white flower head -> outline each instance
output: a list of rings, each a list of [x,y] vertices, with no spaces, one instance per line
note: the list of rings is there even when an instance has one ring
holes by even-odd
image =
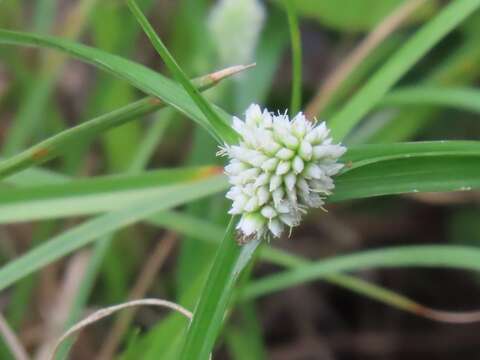
[[[334,188],[333,177],[344,167],[338,160],[345,152],[346,148],[338,144],[333,144],[326,123],[313,123],[307,120],[303,114],[299,113],[291,120],[287,114],[273,114],[253,103],[246,111],[245,121],[234,117],[232,126],[240,136],[240,144],[231,146],[226,146],[222,152],[231,159],[224,169],[232,186],[226,196],[233,201],[230,214],[242,216],[237,226],[240,237],[240,242],[244,243],[252,239],[279,237],[286,228],[292,228],[299,225],[302,217],[310,207],[317,208],[323,206],[325,197],[329,195]]]
[[[221,62],[225,65],[236,63],[243,64],[252,61],[257,42],[265,20],[265,8],[259,0],[218,0],[210,14],[208,23],[213,42],[217,49]]]

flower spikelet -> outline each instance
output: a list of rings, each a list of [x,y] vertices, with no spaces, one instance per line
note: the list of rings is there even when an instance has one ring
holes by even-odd
[[[234,117],[232,126],[240,136],[240,144],[226,147],[221,151],[231,159],[224,169],[232,186],[226,196],[233,201],[229,214],[242,216],[237,226],[240,242],[245,243],[252,239],[280,237],[286,228],[292,228],[299,225],[302,217],[308,209],[322,207],[324,200],[334,189],[333,177],[344,167],[338,160],[345,152],[346,148],[338,144],[333,144],[326,123],[313,123],[307,120],[303,114],[299,113],[291,120],[287,114],[274,114],[266,110],[262,110],[258,105],[252,104],[246,111],[245,121]]]
[[[261,1],[257,0],[218,0],[213,8],[209,17],[208,25],[213,42],[217,50],[221,62],[226,65],[235,63],[240,64],[250,62],[253,58],[258,39],[265,21],[266,16],[264,7]]]

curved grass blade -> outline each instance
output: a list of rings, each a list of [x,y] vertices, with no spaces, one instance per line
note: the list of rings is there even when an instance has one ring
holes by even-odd
[[[55,37],[22,32],[4,30],[0,30],[0,44],[44,47],[62,51],[83,61],[109,72],[148,94],[158,98],[178,110],[204,127],[221,143],[223,142],[217,134],[215,130],[191,98],[181,87],[171,80],[152,70],[144,66],[116,55],[97,49]],[[227,124],[230,120],[231,116],[216,106],[215,108],[218,114],[223,118]]]
[[[76,291],[75,300],[70,308],[69,315],[64,324],[64,328],[70,327],[79,319],[89,300],[92,294],[93,289],[108,253],[110,251],[115,239],[115,234],[109,234],[96,241],[92,248],[90,259],[85,273]],[[132,157],[127,168],[127,174],[136,174],[145,169],[149,160],[154,153],[157,145],[161,142],[172,116],[172,111],[165,111],[161,114],[158,114],[155,122],[145,129],[145,136],[136,148],[135,153]],[[58,351],[58,358],[62,360],[66,359],[69,351],[73,344],[73,340],[64,342]],[[99,353],[99,356],[103,355]]]
[[[421,316],[431,318],[426,311],[419,311],[419,309],[427,309],[426,307],[396,292],[371,283],[351,275],[337,273],[323,276],[321,280],[377,301],[386,305]],[[171,211],[166,211],[152,217],[147,220],[150,224],[167,228],[185,235],[194,236],[199,240],[207,242],[215,242],[222,238],[223,231],[219,226],[185,214]],[[291,254],[281,249],[271,246],[264,246],[259,249],[259,259],[289,269],[295,269],[312,264],[312,262],[300,256]]]
[[[417,157],[440,156],[465,156],[470,155],[474,156],[480,154],[480,141],[420,141],[418,142],[410,142],[383,144],[375,144],[359,145],[349,148],[346,154],[342,157],[342,161],[346,162],[347,166],[344,170],[344,172],[377,162],[385,160],[405,159]]]
[[[53,238],[0,268],[0,290],[4,289],[18,280],[30,274],[72,252],[114,231],[124,228],[159,212],[211,194],[213,189],[218,185],[219,177],[208,178],[188,184],[182,184],[178,185],[170,191],[138,200],[133,204],[123,209],[111,212],[88,221]]]
[[[63,71],[66,60],[64,56],[58,54],[47,53],[43,59],[37,75],[29,82],[26,93],[19,109],[12,123],[13,125],[8,132],[3,145],[3,152],[6,156],[14,154],[24,147],[35,132],[39,127],[39,122],[40,114],[44,114],[47,107],[47,103],[57,81]],[[76,2],[75,6],[67,14],[66,18],[61,25],[59,31],[64,37],[74,40],[80,36],[84,31],[90,19],[90,15],[97,6],[97,0],[81,0]],[[50,5],[39,5],[38,8],[43,7],[43,15],[38,17],[37,20],[41,17],[46,21],[50,19],[49,24],[55,24],[55,15],[54,6]],[[43,25],[37,24],[43,27],[48,24],[44,23]]]
[[[395,247],[368,251],[326,259],[288,271],[270,276],[254,282],[246,286],[241,296],[242,300],[250,299],[289,287],[322,278],[327,275],[341,272],[354,271],[365,269],[409,267],[426,267],[445,268],[480,271],[480,249],[475,247],[440,245],[426,245],[424,246],[413,246]]]
[[[467,191],[480,187],[480,169],[479,165],[480,158],[479,154],[471,156],[429,156],[380,161],[351,170],[337,177],[335,181],[336,186],[334,194],[327,201],[336,202],[345,200],[395,194],[425,192],[456,191]]]
[[[335,202],[375,196],[417,192],[469,190],[480,187],[480,142],[470,141],[441,141],[382,145],[365,145],[349,149],[343,160],[347,165],[345,170],[335,178],[336,189],[333,195],[328,198],[328,202]],[[87,180],[78,180],[68,184],[52,186],[35,186],[24,188],[0,190],[0,222],[37,220],[55,217],[93,214],[111,210],[117,206],[124,206],[147,194],[167,191],[161,187],[160,179],[181,170],[156,171],[139,175],[118,177],[103,177]],[[224,191],[228,186],[224,177],[220,177],[218,185],[211,193]],[[106,197],[114,200],[105,202]]]
[[[381,99],[384,94],[426,53],[447,34],[468,16],[480,7],[480,0],[458,0],[448,4],[440,13],[426,24],[406,43],[387,62],[357,93],[347,104],[347,105],[332,118],[330,122],[333,137],[337,140],[339,140],[346,136],[352,129]]]
[[[170,71],[202,112],[213,128],[218,136],[226,143],[232,143],[237,142],[238,136],[226,120],[220,116],[217,112],[211,105],[200,93],[190,81],[187,76],[177,63],[144,15],[134,0],[127,0],[127,4],[133,14],[143,29],[148,38],[163,60]]]
[[[34,146],[12,157],[0,162],[0,179],[31,166],[37,164],[41,164],[58,156],[76,142],[85,142],[107,130],[124,124],[129,121],[134,120],[158,110],[166,105],[161,101],[152,97],[147,97],[140,100],[113,111],[90,120],[69,129],[51,137]],[[193,80],[194,85],[201,91],[205,90],[215,85],[227,77],[234,75],[251,67],[252,66],[234,66]]]
[[[195,308],[193,318],[187,331],[185,342],[180,358],[182,360],[192,359],[192,354],[195,354],[195,359],[201,360],[208,359],[223,322],[229,303],[233,295],[235,285],[243,269],[247,266],[251,259],[260,242],[258,241],[253,241],[243,246],[239,246],[234,239],[235,218],[232,218],[224,237],[217,251],[216,256],[205,285],[203,289],[199,300]]]
[[[470,141],[432,142],[406,143],[382,145],[368,145],[351,148],[343,159],[347,165],[343,173],[335,178],[336,189],[333,195],[327,199],[332,202],[376,196],[417,192],[454,191],[465,191],[480,187],[480,168],[477,164],[480,160],[480,142]]]
[[[212,176],[219,173],[219,169],[215,167],[161,170],[138,175],[125,175],[90,178],[72,181],[62,184],[35,186],[25,188],[0,190],[0,223],[21,222],[73,216],[89,215],[121,209],[149,196],[156,197],[185,187],[192,186],[200,180],[206,177],[211,178],[210,183],[209,195],[225,190],[228,186],[226,179],[222,175]]]
[[[445,319],[449,317],[439,317],[434,315],[439,311],[427,307],[403,295],[396,292],[361,279],[354,276],[341,273],[329,273],[319,279],[357,294],[374,300],[397,309],[411,313],[417,316],[424,317],[433,320],[451,322]],[[223,231],[219,226],[186,214],[171,211],[167,211],[158,214],[148,219],[148,222],[153,225],[164,227],[182,234],[191,236],[195,235],[198,240],[209,242],[216,242],[223,237]],[[313,262],[300,256],[291,254],[281,249],[270,246],[264,246],[259,249],[259,258],[264,261],[292,270],[312,265]],[[458,317],[454,317],[454,322],[459,322]]]
[[[401,106],[424,105],[431,105],[456,108],[456,109],[480,113],[480,92],[478,89],[465,87],[451,88],[445,88],[429,86],[414,86],[399,88],[385,95],[378,104],[380,106]]]
[[[466,35],[457,49],[449,55],[438,65],[431,70],[427,75],[418,85],[421,86],[436,86],[440,87],[455,86],[467,86],[473,84],[480,73],[480,47],[478,47],[478,37],[477,32],[473,31],[465,34]],[[415,137],[418,133],[434,123],[439,114],[439,110],[429,106],[425,107],[406,108],[381,127],[365,135],[360,141],[376,143],[384,143],[404,141]],[[351,134],[349,138],[356,137],[356,134]],[[368,122],[364,125],[368,126]]]
[[[24,170],[18,173],[12,175],[5,179],[2,179],[0,183],[0,189],[4,186],[14,186],[19,188],[32,186],[33,185],[37,186],[42,185],[60,184],[69,181],[69,177],[60,173],[49,170],[44,168],[38,167],[33,167]]]
[[[351,291],[405,311],[411,312],[419,316],[425,316],[424,312],[418,312],[418,309],[425,308],[421,305],[397,293],[348,275],[340,274],[335,274],[331,275],[326,275],[323,280]],[[223,237],[223,230],[217,225],[193,217],[186,214],[167,211],[163,211],[146,219],[147,223],[157,226],[164,227],[188,236],[193,236],[199,240],[203,241],[216,243]],[[292,269],[310,264],[307,260],[303,258],[269,246],[265,246],[260,249],[260,258],[265,261],[281,266]],[[45,178],[53,182],[58,182],[59,177],[54,173],[49,172],[45,174]],[[68,179],[62,177],[64,183]],[[30,176],[30,183],[32,179]]]
[[[91,139],[109,129],[124,124],[129,121],[137,119],[158,109],[163,104],[155,98],[149,97],[132,103],[126,106],[95,118],[57,134],[35,145],[20,153],[0,162],[0,179],[20,171],[31,166],[41,164],[57,157],[71,145],[80,142],[82,143]]]

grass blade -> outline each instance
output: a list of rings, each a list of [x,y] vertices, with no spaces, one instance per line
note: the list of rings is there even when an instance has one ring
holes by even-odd
[[[18,45],[27,46],[37,46],[59,50],[106,71],[126,81],[132,85],[148,94],[160,99],[171,106],[178,110],[204,127],[220,142],[215,130],[187,93],[173,81],[150,69],[144,66],[115,55],[90,47],[55,37],[38,35],[36,34],[4,30],[0,30],[0,44]],[[226,124],[230,121],[231,116],[216,106],[216,110]]]
[[[223,236],[223,229],[217,225],[196,218],[186,214],[168,211],[164,211],[150,217],[146,220],[149,224],[166,228],[187,236],[191,236],[201,241],[212,243],[217,243]],[[412,312],[417,315],[422,315],[415,311],[421,305],[397,293],[392,291],[351,276],[337,273],[337,274],[326,275],[321,279],[335,285],[347,289],[360,295],[368,297],[388,305],[405,311]],[[296,255],[290,254],[280,249],[265,246],[260,249],[260,259],[281,266],[291,269],[298,268],[310,264],[308,260]],[[51,181],[57,181],[57,178],[49,173]],[[89,268],[89,273],[95,270],[93,268]]]
[[[341,273],[330,273],[320,277],[321,280],[356,293],[397,309],[412,313],[417,316],[424,317],[435,320],[439,320],[430,315],[436,311],[426,307],[396,292],[363,280],[354,276]],[[198,240],[209,242],[219,241],[222,237],[223,230],[217,225],[196,218],[185,214],[168,211],[152,217],[148,220],[150,224],[168,228],[186,235],[192,235],[196,234]],[[281,249],[270,246],[263,246],[259,251],[259,258],[264,261],[292,270],[312,265],[313,262],[300,256],[291,254]]]
[[[462,87],[454,88],[444,88],[429,86],[414,86],[396,89],[383,97],[378,106],[401,106],[424,105],[432,105],[446,107],[452,107],[461,110],[470,111],[476,113],[480,113],[480,90],[473,88]]]
[[[210,195],[225,190],[228,186],[226,179],[222,176],[213,176],[219,172],[217,167],[202,167],[204,168],[162,170],[138,175],[127,175],[100,177],[72,181],[62,184],[36,186],[25,188],[0,190],[0,223],[20,222],[74,216],[97,214],[127,207],[149,196],[158,197],[171,192],[178,192],[183,188],[193,187],[205,178],[209,178],[210,189],[205,195]]]
[[[480,187],[480,143],[475,141],[441,141],[437,142],[402,143],[385,145],[381,144],[352,147],[342,159],[347,165],[344,171],[335,178],[336,189],[333,195],[328,198],[328,202],[335,202],[375,196],[417,192],[469,190]],[[25,188],[0,190],[0,222],[38,220],[47,218],[94,214],[111,210],[118,206],[125,206],[148,194],[155,194],[168,191],[161,184],[175,186],[172,182],[174,177],[185,180],[191,179],[196,170],[186,169],[149,172],[144,174],[114,177],[101,177],[88,180],[78,180],[68,184],[33,186]],[[218,176],[215,188],[211,188],[211,194],[225,190],[229,186],[224,176]],[[202,170],[206,173],[216,170],[211,167]],[[107,198],[113,200],[103,201]]]
[[[209,354],[212,352],[216,338],[221,328],[228,305],[233,295],[234,287],[242,271],[248,264],[259,244],[259,241],[253,241],[243,246],[239,246],[234,239],[234,230],[236,223],[235,218],[232,218],[224,237],[217,251],[215,259],[211,269],[206,283],[194,311],[194,315],[191,323],[188,329],[183,349],[180,358],[182,360],[192,359],[192,356],[199,360],[208,359]]]
[[[453,156],[478,155],[480,150],[480,142],[476,141],[423,141],[419,142],[411,142],[384,144],[373,144],[353,146],[349,149],[341,160],[349,164],[344,171],[348,171],[366,165],[386,160],[392,160],[405,158],[448,155]]]
[[[337,177],[335,193],[328,200],[334,202],[350,199],[355,199],[378,196],[407,193],[455,191],[467,191],[480,187],[480,179],[479,156],[440,156],[436,157],[421,157],[382,161],[353,170]]]
[[[21,105],[6,138],[3,148],[3,152],[7,155],[11,155],[22,149],[38,127],[40,114],[45,114],[49,96],[53,92],[55,84],[62,73],[66,59],[61,55],[47,53],[42,62],[38,76],[32,79],[31,83],[28,84],[28,90],[26,98],[22,101]],[[95,8],[97,4],[97,0],[82,0],[77,2],[75,6],[67,15],[61,27],[60,33],[65,37],[72,39],[78,38],[84,30],[90,18],[90,14]],[[54,21],[55,15],[51,6],[46,8],[45,4],[42,6],[44,11],[53,11],[47,16],[41,16],[46,20]]]
[[[238,138],[236,133],[225,119],[221,118],[215,110],[205,98],[200,93],[190,81],[187,76],[180,67],[156,33],[134,0],[127,0],[127,4],[135,17],[141,26],[154,47],[162,58],[169,70],[183,87],[188,94],[208,120],[218,136],[223,142],[228,143],[236,142]]]
[[[341,272],[354,271],[365,269],[407,267],[433,267],[480,271],[480,249],[474,247],[439,245],[427,245],[423,246],[410,246],[373,250],[326,259],[289,271],[267,277],[247,285],[241,297],[244,300],[250,299],[289,287],[318,279],[327,275]]]
[[[7,178],[2,180],[0,184],[1,184],[0,189],[5,185],[9,186],[22,187],[28,187],[34,185],[44,185],[59,184],[64,183],[69,180],[68,176],[52,171],[43,168],[37,167],[33,167],[22,171],[23,172],[16,173]]]
[[[302,82],[302,60],[301,37],[295,8],[292,0],[284,0],[284,4],[288,19],[290,34],[290,38],[292,50],[292,89],[290,110],[290,114],[294,115],[299,112],[302,100],[301,98]]]
[[[457,49],[438,65],[431,70],[422,81],[418,83],[418,86],[439,87],[472,85],[480,73],[480,49],[478,46],[478,35],[476,31],[467,34],[461,45]],[[435,122],[439,115],[439,110],[431,107],[416,107],[412,109],[403,108],[398,115],[393,117],[389,122],[359,140],[374,143],[383,143],[404,141],[415,138],[417,134]]]
[[[55,237],[5,265],[0,270],[0,290],[4,289],[18,280],[32,273],[70,253],[112,232],[126,227],[151,216],[158,212],[174,207],[210,194],[218,179],[213,178],[199,181],[192,184],[178,185],[176,189],[171,191],[139,200],[134,204],[123,209],[115,211],[86,222]]]
[[[376,196],[405,193],[447,191],[466,191],[480,187],[480,168],[477,164],[480,160],[480,142],[433,142],[362,146],[348,151],[345,160],[348,166],[344,172],[335,179],[336,188],[334,194],[327,200],[332,202]]]
[[[41,164],[58,156],[68,149],[74,143],[81,142],[85,142],[107,130],[121,125],[151,113],[165,106],[163,102],[152,97],[147,97],[118,109],[85,122],[53,136],[30,148],[10,158],[0,162],[0,180],[4,177],[29,167],[36,164]],[[208,89],[215,85],[225,78],[249,68],[251,66],[235,66],[198,78],[193,81],[194,85],[201,91]]]
[[[480,0],[458,0],[450,3],[434,18],[425,25],[402,47],[387,62],[347,104],[347,105],[332,118],[330,124],[332,130],[332,134],[335,139],[339,140],[346,136],[351,129],[380,101],[382,97],[412,66],[440,40],[480,6]]]
[[[5,160],[0,163],[0,179],[34,165],[43,163],[57,157],[65,151],[67,147],[78,142],[82,143],[91,139],[109,129],[124,124],[129,121],[137,119],[158,109],[163,104],[154,98],[149,97],[132,103],[111,112],[95,118],[57,134],[24,151]]]

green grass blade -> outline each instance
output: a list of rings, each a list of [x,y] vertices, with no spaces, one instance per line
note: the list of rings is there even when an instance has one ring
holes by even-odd
[[[314,115],[321,119],[328,119],[337,111],[342,107],[344,102],[361,87],[382,63],[397,50],[404,41],[406,37],[404,34],[393,34],[383,42],[368,55],[349,75],[332,94],[330,98],[325,105],[323,110],[319,113]],[[306,107],[306,112],[311,112],[311,108]]]
[[[67,329],[74,325],[80,317],[89,299],[103,264],[107,265],[105,259],[112,249],[112,245],[115,239],[115,234],[108,234],[95,243],[92,250],[92,253],[87,266],[87,271],[81,281],[76,292],[75,300],[69,312],[68,319],[65,321],[64,328]],[[169,123],[170,118],[173,113],[172,111],[163,111],[153,120],[156,121],[145,130],[145,136],[136,149],[128,166],[127,173],[134,174],[141,172],[147,165],[148,161],[151,157],[156,149],[156,145],[160,143],[163,137],[165,130]],[[63,343],[58,350],[58,359],[66,359],[69,351],[73,343],[73,339]]]
[[[225,190],[228,186],[225,177],[220,175],[214,176],[219,170],[215,167],[202,167],[204,168],[162,170],[136,175],[124,175],[90,178],[73,181],[63,184],[35,186],[26,188],[0,190],[0,223],[19,222],[65,217],[96,214],[124,208],[150,196],[157,197],[190,186],[194,187],[196,183],[205,178],[210,178],[210,184],[209,195]]]
[[[165,134],[171,122],[173,113],[171,112],[164,111],[162,117],[158,116],[144,134],[144,138],[137,148],[135,155],[132,160],[128,169],[130,173],[135,173],[140,172],[146,168],[151,158]]]
[[[462,87],[454,88],[444,88],[429,86],[414,86],[410,87],[399,88],[385,95],[379,103],[379,106],[401,106],[430,105],[455,108],[461,110],[470,111],[476,113],[480,113],[480,90],[473,88]]]
[[[193,359],[204,360],[208,359],[209,355],[213,350],[214,345],[222,324],[230,301],[233,295],[235,285],[242,271],[248,264],[259,244],[259,241],[253,241],[243,246],[239,246],[234,239],[234,230],[236,223],[235,218],[232,218],[224,237],[219,247],[207,280],[195,309],[193,318],[187,332],[185,343],[180,358],[182,360]]]
[[[71,128],[51,137],[28,149],[1,162],[0,163],[0,179],[34,165],[41,164],[57,157],[68,149],[72,144],[85,142],[107,130],[139,118],[156,110],[164,104],[153,98],[149,97],[132,103],[118,109],[85,122],[77,126]]]
[[[474,247],[439,245],[426,245],[424,246],[410,246],[373,250],[326,259],[289,271],[267,277],[247,285],[241,296],[242,300],[247,300],[289,287],[318,279],[330,274],[366,269],[408,267],[426,267],[445,268],[480,271],[480,249]]]
[[[41,164],[58,156],[68,150],[71,145],[80,142],[86,142],[99,135],[106,130],[116,127],[151,113],[165,106],[164,103],[152,97],[148,97],[132,103],[108,113],[97,117],[71,128],[51,137],[32,147],[12,157],[0,162],[0,179],[36,164]],[[202,91],[212,87],[227,77],[231,76],[248,68],[247,66],[235,66],[192,80],[195,86]]]
[[[354,276],[338,273],[330,273],[322,276],[321,280],[331,284],[348,290],[359,295],[364,296],[395,308],[412,313],[416,315],[420,315],[417,310],[421,305],[414,301],[396,292],[368,282]],[[150,224],[167,228],[189,236],[196,235],[197,239],[206,242],[219,242],[223,235],[223,230],[219,226],[203,220],[181,213],[166,211],[147,219]],[[293,270],[312,264],[313,262],[300,256],[291,254],[283,250],[270,246],[264,246],[260,248],[259,258],[263,261]]]
[[[4,154],[11,155],[17,152],[24,147],[35,132],[39,128],[40,116],[46,112],[47,104],[51,93],[53,92],[55,83],[62,73],[66,59],[65,57],[58,54],[45,54],[38,76],[32,79],[31,83],[28,84],[27,95],[23,100],[10,129],[4,143],[3,150]],[[89,20],[89,16],[97,4],[97,0],[81,0],[76,2],[75,6],[71,11],[67,13],[67,18],[64,24],[62,24],[60,31],[65,37],[75,39],[83,32]],[[55,14],[51,13],[46,20],[54,20]],[[54,10],[51,8],[46,10]]]
[[[347,165],[344,171],[335,178],[336,187],[333,195],[328,198],[328,202],[335,202],[375,196],[417,192],[469,190],[480,187],[480,142],[472,141],[430,142],[369,145],[352,147],[342,159]],[[119,206],[126,206],[144,196],[165,192],[173,186],[172,179],[177,173],[177,180],[189,180],[197,170],[184,170],[179,169],[150,172],[139,175],[104,177],[75,181],[67,184],[34,186],[24,188],[0,190],[0,222],[37,220],[50,218],[93,214],[111,210]],[[223,191],[229,186],[224,176],[218,176],[216,187],[211,189],[211,193]],[[214,168],[206,168],[205,172],[214,171]],[[162,187],[162,180],[164,185],[172,185],[168,187]]]
[[[152,70],[144,66],[121,57],[108,53],[104,51],[56,37],[38,35],[36,34],[4,30],[0,30],[0,44],[44,47],[59,50],[106,71],[126,81],[132,85],[148,94],[158,98],[178,110],[204,127],[218,140],[215,130],[188,94],[181,87],[171,80]],[[230,121],[231,116],[220,109],[216,106],[216,110],[226,124]]]
[[[372,144],[352,146],[343,157],[342,161],[348,164],[344,171],[349,171],[367,165],[387,160],[393,160],[405,158],[436,156],[465,156],[470,155],[474,156],[479,154],[480,148],[480,142],[476,141],[422,141],[418,142],[411,142],[384,144]]]
[[[34,167],[21,171],[23,172],[16,173],[5,179],[1,180],[0,187],[4,186],[27,187],[34,185],[43,185],[60,184],[64,183],[69,180],[68,176],[52,171],[42,168],[38,167]]]
[[[288,19],[292,52],[292,89],[290,110],[290,114],[294,115],[299,112],[302,100],[301,98],[302,84],[302,60],[301,37],[295,8],[292,0],[284,0],[284,4]]]
[[[337,140],[341,139],[380,101],[382,97],[410,68],[440,40],[480,6],[480,0],[458,0],[448,4],[438,15],[426,24],[390,58],[387,62],[357,93],[347,104],[347,105],[332,118],[330,123],[333,137]]]
[[[328,200],[332,202],[375,196],[415,192],[425,192],[467,190],[479,187],[480,168],[475,164],[479,162],[480,148],[480,142],[472,141],[436,141],[432,142],[417,142],[409,143],[365,145],[350,148],[342,160],[347,164],[344,172],[335,178],[336,187],[334,193]]]
[[[189,95],[208,120],[218,136],[224,143],[232,143],[237,142],[238,138],[236,133],[225,119],[219,116],[215,110],[211,105],[200,93],[195,87],[177,63],[144,15],[134,0],[127,0],[127,3],[132,13],[142,27],[145,33],[150,40],[152,44],[162,58],[169,70]]]
[[[149,224],[170,229],[184,235],[194,237],[199,240],[212,243],[218,243],[223,236],[223,229],[217,225],[196,218],[186,214],[168,211],[164,211],[150,217],[146,220]],[[334,274],[332,275],[326,275],[323,280],[344,288],[359,294],[376,300],[386,304],[406,311],[413,312],[415,302],[397,293],[354,277],[341,274]],[[260,248],[260,258],[264,261],[270,262],[277,265],[293,269],[309,264],[309,261],[301,257],[287,253],[285,251],[268,246]],[[46,176],[53,182],[58,182],[58,177],[49,172]],[[375,146],[367,146],[374,149],[364,149],[374,153],[381,150]]]
[[[2,153],[9,156],[21,150],[26,144],[32,134],[37,128],[39,114],[45,113],[50,93],[52,92],[57,79],[60,75],[59,70],[52,73],[51,71],[40,74],[39,79],[31,84],[25,95],[15,116],[12,127],[8,130],[8,135],[5,140],[2,149]]]
[[[151,216],[158,212],[177,206],[210,194],[217,184],[219,178],[212,178],[189,184],[179,185],[171,191],[139,200],[129,207],[109,213],[86,222],[55,237],[14,260],[0,268],[0,290],[5,288],[26,276],[86,245],[112,232],[126,227]]]
[[[352,170],[337,177],[335,193],[328,200],[334,202],[350,199],[356,199],[377,196],[407,193],[455,191],[467,191],[480,188],[480,169],[478,165],[480,160],[478,156],[451,156],[421,157],[382,161]]]
[[[477,32],[473,32],[466,37],[458,48],[437,66],[430,71],[425,78],[417,85],[422,86],[436,86],[440,87],[453,86],[464,86],[473,84],[480,74],[480,47],[478,47],[478,36]],[[382,143],[397,142],[415,138],[418,133],[423,130],[436,121],[440,115],[439,109],[428,107],[419,107],[404,109],[396,116],[395,116],[386,124],[365,137],[367,142]]]

